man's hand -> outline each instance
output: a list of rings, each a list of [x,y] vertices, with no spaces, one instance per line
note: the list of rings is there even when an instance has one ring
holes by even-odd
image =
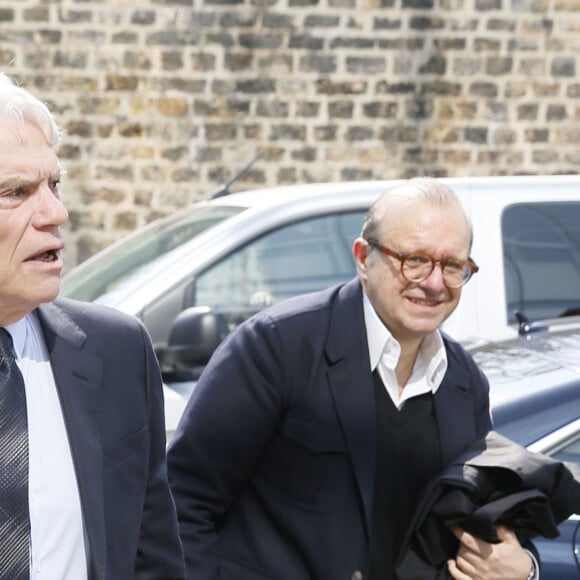
[[[479,539],[459,528],[454,528],[453,532],[460,541],[460,545],[455,559],[448,560],[448,568],[451,575],[455,580],[526,580],[532,568],[532,561],[530,556],[521,546],[515,534],[510,530],[502,526],[497,526],[497,532],[500,542],[496,544],[489,543]]]

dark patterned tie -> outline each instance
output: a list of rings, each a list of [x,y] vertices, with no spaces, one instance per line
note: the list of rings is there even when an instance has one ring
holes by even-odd
[[[11,337],[4,328],[0,328],[0,578],[8,580],[24,580],[29,578],[29,557],[30,527],[28,501],[28,436],[26,402],[24,382],[13,353]]]

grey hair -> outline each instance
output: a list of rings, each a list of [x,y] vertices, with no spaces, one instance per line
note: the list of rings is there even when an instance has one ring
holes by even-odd
[[[37,126],[42,132],[53,149],[56,149],[60,142],[62,133],[60,128],[46,104],[25,89],[16,85],[14,82],[6,73],[0,72],[0,115],[8,115],[21,122],[29,122]]]
[[[379,240],[379,235],[385,216],[389,210],[389,200],[403,197],[415,201],[424,201],[435,207],[459,207],[465,216],[470,235],[470,248],[473,240],[473,232],[472,225],[456,193],[441,181],[431,177],[415,177],[405,181],[382,193],[368,210],[362,227],[361,236],[368,240]]]

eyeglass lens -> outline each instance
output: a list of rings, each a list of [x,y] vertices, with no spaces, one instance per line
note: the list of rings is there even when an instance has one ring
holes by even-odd
[[[427,256],[415,255],[411,255],[405,257],[402,261],[402,270],[405,277],[412,282],[419,282],[424,280],[429,277],[435,266],[435,261]],[[444,281],[449,287],[460,287],[471,277],[471,270],[468,265],[460,264],[451,262],[447,262],[442,265],[442,273]]]

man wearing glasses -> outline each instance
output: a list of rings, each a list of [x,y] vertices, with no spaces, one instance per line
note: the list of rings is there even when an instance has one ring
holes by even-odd
[[[199,580],[384,580],[395,578],[395,566],[403,537],[425,485],[471,443],[491,430],[487,382],[467,352],[438,329],[458,305],[462,288],[479,269],[469,255],[472,239],[471,226],[455,194],[435,179],[415,178],[381,195],[370,210],[353,249],[358,279],[322,292],[291,299],[253,317],[230,335],[218,349],[204,372],[189,403],[168,453],[170,479],[175,496],[189,577]],[[523,579],[535,577],[533,560],[511,531],[501,528],[499,544],[490,545],[458,529],[459,551],[447,564],[454,579]]]

